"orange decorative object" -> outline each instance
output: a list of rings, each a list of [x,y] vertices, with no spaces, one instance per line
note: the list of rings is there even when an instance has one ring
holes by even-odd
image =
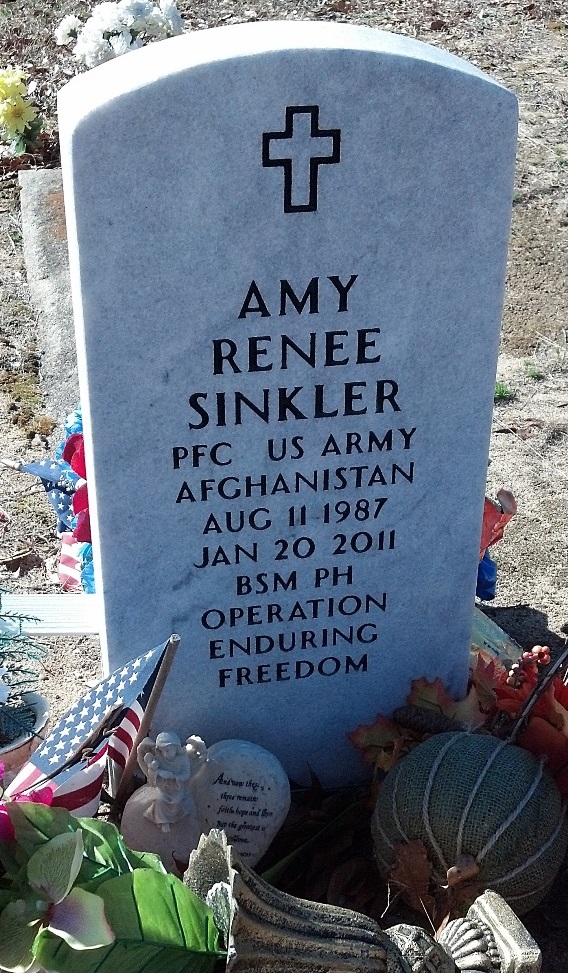
[[[491,721],[500,712],[509,716],[512,721],[521,716],[525,704],[539,682],[540,673],[550,662],[550,649],[546,646],[536,646],[523,653],[521,659],[508,669],[499,661],[488,657],[482,652],[478,652],[476,662],[470,673],[470,684],[467,696],[461,701],[454,701],[439,678],[431,682],[424,677],[412,681],[407,707],[396,710],[390,720],[379,714],[373,724],[358,727],[347,736],[361,752],[364,761],[374,766],[375,771],[388,771],[398,763],[399,759],[418,745],[420,741],[444,731],[425,718],[433,713],[446,717],[465,730],[470,730],[486,725],[491,731]],[[562,794],[568,796],[568,687],[557,674],[540,692],[527,715],[526,721],[514,742],[543,762]]]
[[[484,509],[479,558],[482,559],[487,548],[493,545],[503,537],[505,527],[517,511],[517,503],[511,491],[504,489],[499,489],[497,496],[497,503],[486,497]]]

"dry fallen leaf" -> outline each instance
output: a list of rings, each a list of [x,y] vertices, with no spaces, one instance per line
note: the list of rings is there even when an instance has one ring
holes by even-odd
[[[399,843],[394,845],[395,861],[389,872],[389,880],[401,889],[404,897],[412,908],[420,912],[426,912],[429,917],[433,915],[435,907],[435,901],[429,890],[432,871],[432,867],[428,859],[426,847],[420,839],[415,839],[407,843]]]

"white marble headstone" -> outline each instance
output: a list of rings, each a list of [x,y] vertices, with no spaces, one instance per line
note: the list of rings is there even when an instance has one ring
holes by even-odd
[[[517,111],[515,96],[463,60],[412,40],[356,26],[288,22],[241,25],[193,33],[120,58],[73,80],[60,93],[60,129],[98,587],[105,596],[104,664],[111,669],[131,658],[133,644],[148,645],[178,631],[183,641],[160,710],[163,722],[176,731],[188,724],[210,743],[228,736],[249,739],[274,752],[294,779],[308,780],[308,763],[325,784],[349,783],[362,774],[358,755],[345,740],[347,731],[402,703],[414,676],[440,677],[458,694],[466,681],[512,193]]]

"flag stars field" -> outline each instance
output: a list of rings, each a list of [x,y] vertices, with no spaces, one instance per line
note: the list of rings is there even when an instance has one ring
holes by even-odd
[[[136,739],[142,718],[166,650],[163,644],[104,679],[79,700],[54,728],[51,733],[20,771],[4,794],[9,799],[42,785],[48,786],[52,793],[52,805],[62,807],[81,816],[91,816],[97,812],[107,762],[121,774]],[[122,692],[128,684],[130,693],[126,706]]]

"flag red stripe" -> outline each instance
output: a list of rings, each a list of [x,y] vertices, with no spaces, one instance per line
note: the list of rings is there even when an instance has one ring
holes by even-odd
[[[113,736],[110,742],[110,748],[113,752],[121,754],[126,761],[132,748],[132,741],[130,741],[126,744],[124,743],[115,736]],[[112,760],[112,756],[110,756],[110,749],[109,751],[109,760],[113,761]]]
[[[24,767],[8,787],[5,792],[5,797],[10,798],[19,793],[32,787],[36,781],[45,778],[45,774],[34,767]]]
[[[126,763],[126,758],[121,752],[110,745],[108,749],[108,757],[122,768],[124,768]]]
[[[128,720],[134,727],[137,732],[140,728],[141,720],[144,710],[136,703],[136,709],[132,706],[126,716]]]
[[[109,741],[105,740],[96,752],[92,754],[88,761],[86,765],[87,767],[91,767],[95,764],[100,761],[102,756],[106,754],[108,746],[108,742]]]
[[[81,579],[81,564],[78,554],[79,545],[73,538],[71,534],[66,533],[61,536],[61,550],[58,569],[59,578],[62,585],[65,590],[82,590]]]
[[[145,710],[137,702],[126,711],[125,712],[120,725],[131,724],[135,732],[138,732],[141,723],[141,719]]]
[[[133,734],[129,732],[120,724],[113,733],[113,737],[122,742],[127,746],[130,747],[132,746],[133,738]]]
[[[58,789],[55,793],[52,800],[51,806],[62,807],[70,811],[79,810],[96,798],[100,793],[103,781],[103,769],[101,768],[99,774],[88,784],[83,787],[71,791],[67,793],[60,793],[62,788]]]

